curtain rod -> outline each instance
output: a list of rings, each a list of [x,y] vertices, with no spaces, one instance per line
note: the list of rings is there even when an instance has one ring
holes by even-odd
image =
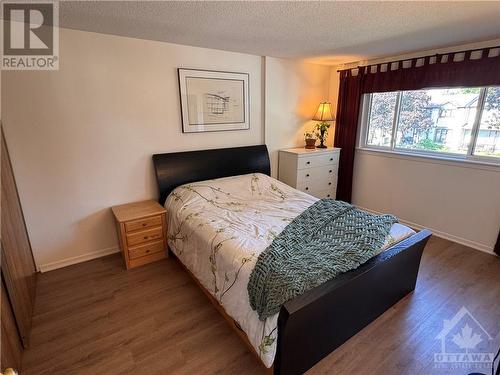
[[[490,50],[492,49],[496,49],[500,48],[500,44],[499,46],[490,47],[486,47],[459,51],[443,53],[436,53],[431,55],[427,55],[414,58],[409,58],[398,60],[391,61],[387,62],[377,63],[366,65],[358,65],[357,67],[342,69],[337,70],[337,74],[339,72],[345,71],[370,67],[377,65],[388,64],[400,63],[405,61],[422,59],[428,57],[433,57],[435,56],[455,54],[480,51],[488,49]]]

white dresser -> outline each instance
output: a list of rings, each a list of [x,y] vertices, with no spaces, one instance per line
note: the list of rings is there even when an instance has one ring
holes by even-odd
[[[279,150],[279,180],[299,190],[307,193],[319,198],[335,198],[336,194],[337,178],[340,149],[338,148],[317,149],[311,150],[302,148]]]

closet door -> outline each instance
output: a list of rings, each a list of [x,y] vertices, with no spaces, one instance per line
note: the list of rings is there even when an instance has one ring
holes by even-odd
[[[36,270],[22,210],[20,203],[5,139],[2,128],[1,143],[1,256],[1,271],[2,275],[23,346],[27,348],[31,327],[36,284]]]
[[[20,372],[21,364],[21,359],[23,350],[9,299],[7,295],[3,280],[1,282],[1,355],[0,372],[2,372],[8,368],[12,368]]]

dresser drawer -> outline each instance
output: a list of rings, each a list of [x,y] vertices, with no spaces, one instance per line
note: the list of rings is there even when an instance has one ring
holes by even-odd
[[[159,240],[161,241],[157,241],[137,246],[131,247],[128,249],[129,253],[129,258],[131,259],[135,259],[144,256],[160,252],[165,250],[164,248],[164,244],[163,240]]]
[[[149,229],[149,228],[162,225],[162,217],[160,216],[151,216],[153,217],[144,218],[127,222],[125,222],[125,230],[128,232],[144,229]]]
[[[150,241],[162,239],[163,237],[163,227],[156,227],[151,229],[133,233],[126,235],[127,239],[127,243],[129,247],[132,246],[145,243]]]
[[[297,183],[297,189],[301,191],[309,193],[313,192],[326,190],[330,190],[335,187],[336,187],[336,183],[337,179],[336,175],[333,175],[328,178],[313,180],[304,180]]]
[[[331,165],[335,165],[338,164],[339,157],[339,153],[330,153],[328,154],[305,156],[298,158],[297,169],[301,169],[315,167]]]
[[[336,190],[334,187],[334,189],[311,192],[310,194],[320,199],[329,198],[335,199],[336,197]]]
[[[337,175],[337,165],[330,166],[312,167],[314,168],[301,169],[297,171],[297,184],[310,181],[317,180],[329,180]]]

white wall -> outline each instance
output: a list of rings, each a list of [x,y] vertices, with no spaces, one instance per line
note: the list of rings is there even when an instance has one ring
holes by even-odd
[[[316,122],[311,120],[320,102],[328,100],[329,94],[330,67],[283,59],[265,57],[265,139],[270,152],[272,175],[276,178],[278,170],[278,150],[284,148],[298,147],[304,145],[304,132],[313,128]],[[333,131],[330,131],[327,143],[331,147]]]
[[[310,119],[319,103],[328,98],[330,67],[236,53],[71,30],[60,29],[60,70],[51,72],[34,71],[3,71],[2,94],[3,122],[36,262],[42,270],[48,270],[117,251],[118,247],[110,206],[145,199],[156,198],[157,194],[151,157],[155,153],[268,143],[273,156],[278,148],[303,145],[302,136],[305,124],[313,125]],[[178,67],[209,69],[250,73],[250,130],[199,134],[182,134],[176,71]],[[264,133],[264,106],[270,110],[265,117],[267,125]],[[274,163],[273,174],[278,173]]]
[[[118,250],[110,206],[157,196],[151,161],[153,153],[267,143],[271,153],[273,174],[277,175],[277,149],[303,145],[303,132],[315,124],[310,120],[319,102],[329,98],[335,110],[338,91],[337,67],[328,67],[300,62],[77,31],[61,29],[60,70],[55,72],[3,71],[1,103],[3,124],[37,265],[45,270],[84,260]],[[443,235],[483,249],[492,249],[499,223],[499,171],[475,169],[358,153],[356,158],[353,197],[355,203],[372,210],[395,213],[404,220],[428,227]],[[251,130],[197,134],[182,134],[178,96],[177,67],[250,72]],[[333,126],[327,144],[332,144]]]
[[[336,112],[338,89],[337,67],[329,67],[282,59],[249,55],[99,34],[61,29],[60,70],[55,72],[3,71],[1,103],[3,124],[37,265],[45,270],[84,260],[118,250],[116,236],[110,206],[157,196],[151,161],[153,153],[267,143],[271,153],[273,175],[277,175],[277,149],[303,145],[303,132],[315,125],[310,119],[319,103],[329,98]],[[358,152],[356,156],[353,197],[354,203],[372,210],[394,213],[406,221],[433,229],[439,234],[491,252],[500,222],[499,170],[470,168],[458,165],[437,164],[417,159],[397,159],[383,155]],[[251,130],[197,134],[181,134],[176,67],[250,72]],[[327,144],[332,144],[333,126]]]
[[[430,228],[437,235],[485,251],[492,252],[497,236],[500,224],[500,172],[498,167],[474,167],[455,162],[441,162],[422,158],[408,157],[396,157],[374,152],[356,151],[353,187],[353,204],[378,212],[391,213],[397,215],[400,219],[413,226]]]
[[[117,241],[110,206],[143,199],[153,198],[157,195],[151,158],[153,153],[257,144],[263,143],[261,65],[261,57],[115,36],[61,29],[60,40],[60,70],[51,72],[33,71],[4,71],[2,79],[2,96],[3,122],[23,207],[37,265],[47,269],[78,261],[117,250]],[[177,67],[198,68],[250,73],[250,130],[199,134],[182,134],[178,92]]]
[[[437,235],[478,249],[492,253],[500,226],[500,167],[485,167],[453,162],[438,162],[424,158],[408,157],[394,157],[394,155],[362,151],[356,150],[352,199],[354,204],[373,211],[396,214],[403,221],[416,227],[427,227]],[[361,64],[391,61],[437,53],[500,45],[500,39],[487,42],[484,42],[437,50],[417,52],[410,55],[403,55],[365,62]],[[338,96],[338,82],[334,82],[331,91]],[[336,75],[336,69],[332,67],[332,76]]]

